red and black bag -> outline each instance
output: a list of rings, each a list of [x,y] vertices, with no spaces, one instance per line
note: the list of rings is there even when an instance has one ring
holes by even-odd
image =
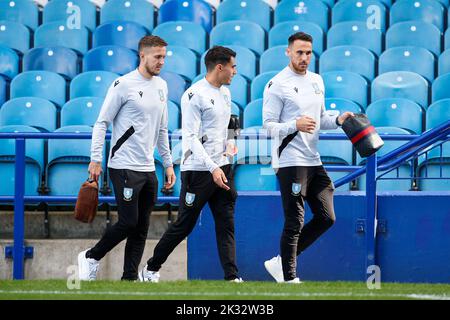
[[[382,147],[384,143],[374,128],[365,114],[355,114],[355,116],[347,118],[342,125],[342,128],[350,140],[361,157],[369,157]]]

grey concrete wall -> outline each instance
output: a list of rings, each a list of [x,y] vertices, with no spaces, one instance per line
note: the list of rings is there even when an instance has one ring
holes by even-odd
[[[77,265],[77,257],[78,253],[93,246],[99,239],[80,239],[46,240],[36,239],[36,240],[26,240],[26,246],[34,246],[34,258],[25,260],[25,279],[66,279],[71,275],[69,267]],[[161,275],[161,281],[168,280],[187,280],[187,248],[186,241],[183,241],[174,251],[169,258],[160,271]],[[120,280],[123,269],[123,260],[125,241],[123,241],[101,260],[98,276],[98,280]],[[12,279],[12,259],[5,259],[5,246],[13,245],[11,240],[0,240],[0,279]],[[142,262],[140,267],[144,266],[148,258],[152,256],[157,240],[147,240]]]

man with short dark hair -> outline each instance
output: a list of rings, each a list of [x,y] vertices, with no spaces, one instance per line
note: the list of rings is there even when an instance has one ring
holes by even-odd
[[[231,115],[231,98],[229,89],[223,86],[230,84],[233,77],[236,73],[235,52],[228,48],[217,46],[209,50],[205,57],[207,72],[205,78],[192,85],[184,94],[181,101],[182,115],[182,145],[183,155],[181,165],[181,188],[179,204],[178,218],[168,229],[155,247],[153,256],[139,274],[141,281],[159,282],[159,269],[177,245],[189,235],[194,228],[199,215],[203,207],[208,203],[214,217],[217,243],[220,261],[225,273],[225,280],[241,282],[236,264],[234,229],[234,210],[237,193],[235,189],[230,158],[237,153],[234,141],[228,134]]]
[[[106,131],[110,123],[113,123],[113,128],[108,166],[118,208],[118,222],[106,230],[100,241],[92,248],[78,254],[79,276],[80,280],[95,280],[100,260],[122,240],[127,239],[125,250],[123,280],[137,280],[139,264],[143,255],[149,224],[150,213],[157,199],[158,186],[153,155],[156,145],[163,160],[167,179],[165,186],[168,190],[175,184],[175,178],[169,146],[168,133],[168,114],[167,109],[168,91],[166,82],[158,76],[164,64],[167,42],[156,36],[144,36],[139,43],[140,64],[137,69],[117,79],[109,88],[93,131],[91,151],[91,160],[89,167],[90,178],[97,181],[102,171],[103,147]]]
[[[296,274],[296,264],[297,256],[313,243],[321,235],[334,224],[335,218],[333,203],[334,186],[323,166],[317,148],[320,129],[336,129],[349,117],[354,115],[350,112],[346,112],[339,116],[332,116],[325,112],[324,91],[324,84],[320,75],[307,70],[310,63],[312,53],[312,36],[299,32],[289,36],[287,54],[290,59],[290,64],[268,82],[264,91],[263,114],[263,124],[273,138],[282,140],[277,146],[275,156],[272,160],[272,166],[277,172],[283,205],[285,221],[280,243],[280,255],[264,263],[267,270],[278,282],[301,283]],[[305,200],[309,204],[314,217],[304,227],[304,206]]]

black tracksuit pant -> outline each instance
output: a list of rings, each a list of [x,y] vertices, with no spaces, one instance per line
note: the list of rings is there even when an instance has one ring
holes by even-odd
[[[147,265],[147,269],[153,271],[158,271],[178,244],[186,238],[194,228],[200,213],[205,204],[208,203],[212,212],[215,222],[216,239],[220,261],[225,274],[224,279],[231,280],[238,277],[238,270],[236,264],[235,242],[234,231],[234,211],[237,194],[235,190],[233,174],[231,165],[227,165],[220,168],[225,172],[230,190],[227,191],[217,186],[213,181],[212,174],[208,171],[187,171],[181,172],[181,178],[182,180],[178,216],[177,220],[169,227],[160,240],[155,248],[153,257],[148,260]]]
[[[150,215],[157,198],[158,188],[158,181],[155,172],[141,172],[124,169],[115,169],[109,168],[110,176],[114,189],[116,201],[118,208],[118,222],[106,230],[105,233],[99,242],[87,252],[86,256],[98,260],[102,259],[107,253],[123,240],[127,239],[125,250],[123,275],[121,280],[136,280],[138,276],[138,269],[143,253],[148,232]]]
[[[310,167],[290,167],[280,168],[277,173],[280,184],[280,188],[284,211],[285,221],[280,243],[284,278],[286,281],[296,278],[296,264],[297,256],[308,247],[328,229],[332,226],[335,221],[335,215],[333,205],[333,200],[334,186],[323,166],[314,166]],[[304,225],[304,204],[306,200],[313,213],[313,217],[308,223]]]

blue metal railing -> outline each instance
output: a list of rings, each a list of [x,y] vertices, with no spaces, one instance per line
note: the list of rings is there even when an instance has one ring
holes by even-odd
[[[367,173],[366,186],[366,224],[367,228],[366,235],[367,252],[366,259],[366,267],[375,264],[376,210],[376,181],[377,167],[387,170],[398,165],[438,141],[445,140],[450,133],[450,120],[441,125],[421,135],[380,135],[385,140],[403,140],[410,141],[379,159],[374,155],[368,158],[366,165],[362,166],[326,166],[329,171],[351,171],[349,175],[336,181],[336,187],[346,184],[362,175]],[[12,255],[13,259],[13,279],[24,279],[24,260],[25,256],[24,237],[24,211],[25,203],[34,202],[54,202],[75,203],[77,198],[73,196],[62,197],[58,196],[25,196],[25,139],[91,139],[92,133],[0,133],[0,139],[15,139],[16,152],[15,163],[15,196],[0,196],[0,202],[14,202],[14,242]],[[321,139],[336,140],[344,140],[348,138],[343,134],[327,134],[319,136]],[[178,197],[159,197],[157,203],[172,203],[178,201]],[[110,196],[99,196],[99,203],[115,203],[115,198]],[[109,132],[105,138],[110,139]]]

